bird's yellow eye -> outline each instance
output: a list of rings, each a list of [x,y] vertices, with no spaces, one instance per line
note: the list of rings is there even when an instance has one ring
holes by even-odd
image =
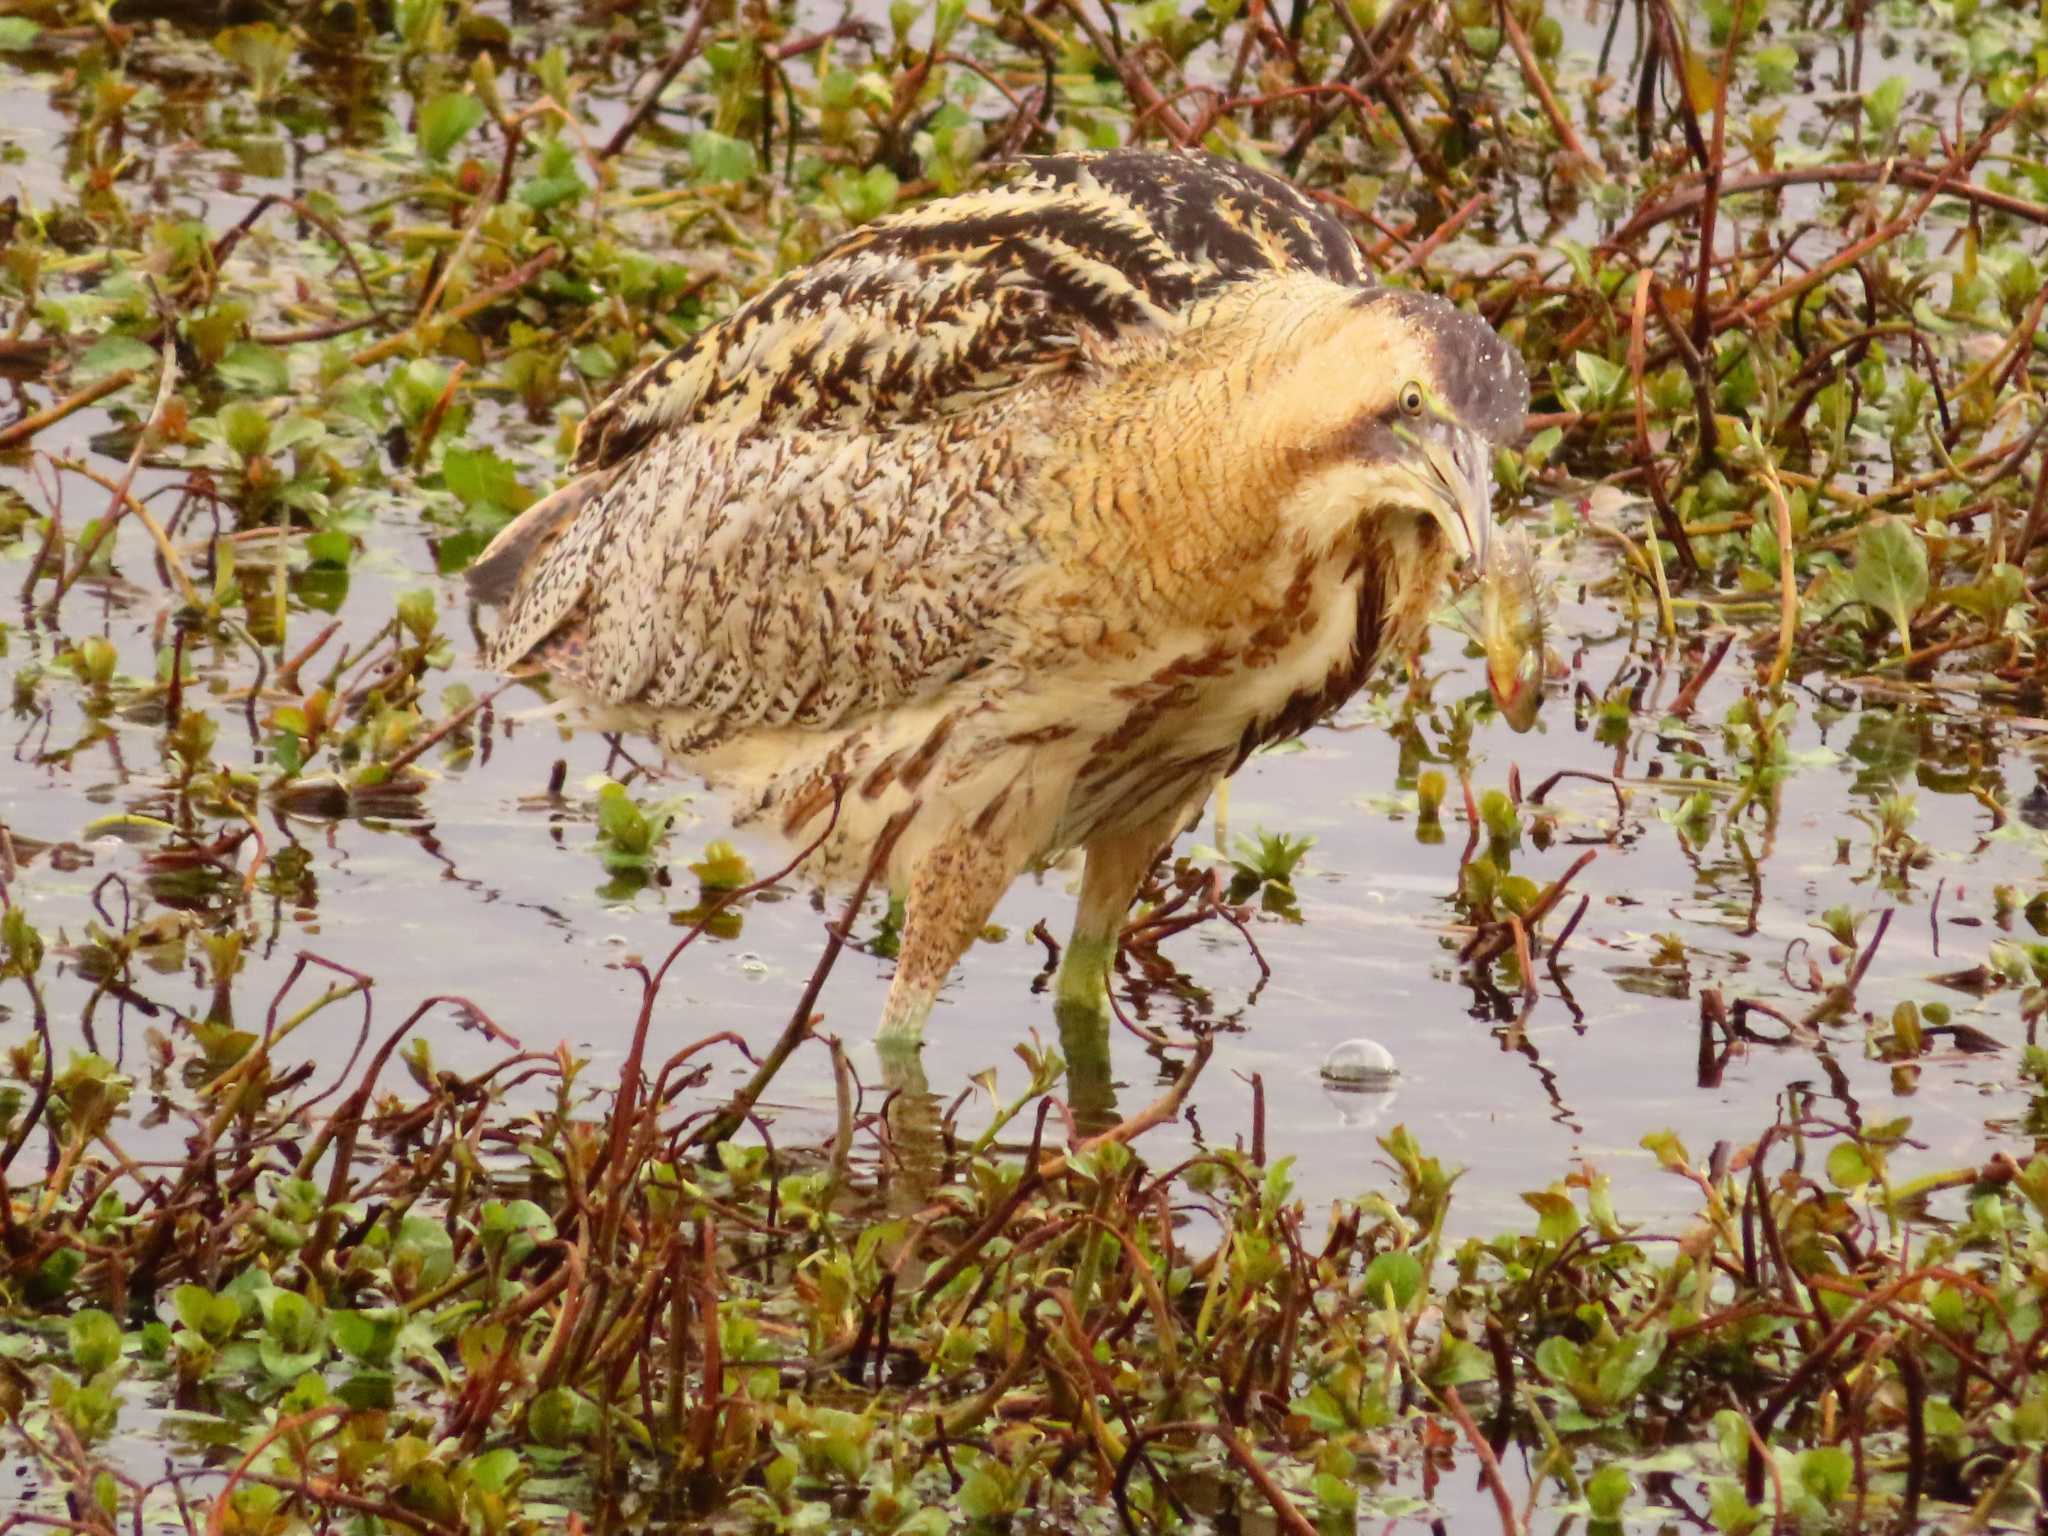
[[[1411,381],[1404,386],[1400,394],[1399,401],[1402,412],[1411,417],[1421,416],[1424,406],[1424,395],[1419,383]]]

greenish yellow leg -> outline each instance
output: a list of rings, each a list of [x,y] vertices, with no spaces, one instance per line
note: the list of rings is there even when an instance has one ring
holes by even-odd
[[[1118,947],[1116,934],[1081,933],[1077,929],[1067,944],[1055,982],[1055,1010],[1060,1019],[1107,1021],[1110,1015],[1109,981]]]
[[[1099,838],[1088,846],[1076,919],[1055,983],[1055,1015],[1069,1072],[1069,1100],[1084,1133],[1116,1120],[1109,1054],[1110,984],[1120,934],[1132,900],[1158,852],[1177,829],[1177,817],[1172,825],[1156,824],[1124,836]]]
[[[1111,1015],[1109,985],[1120,934],[1129,906],[1159,850],[1170,834],[1153,825],[1130,835],[1103,837],[1088,845],[1074,928],[1062,957],[1055,987],[1056,1012],[1063,1025],[1091,1023],[1105,1028]]]

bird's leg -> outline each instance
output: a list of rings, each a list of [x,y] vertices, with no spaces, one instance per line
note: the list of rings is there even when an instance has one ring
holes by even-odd
[[[1162,846],[1171,837],[1173,828],[1155,823],[1130,832],[1105,835],[1088,844],[1075,924],[1063,955],[1055,986],[1056,1012],[1064,1028],[1072,1023],[1106,1027],[1110,1017],[1109,982],[1122,926],[1134,896]]]
[[[998,900],[1017,874],[1023,860],[1010,858],[1001,837],[962,828],[935,846],[913,869],[905,899],[905,917],[895,973],[886,1002],[876,1044],[886,1054],[914,1051],[941,986],[989,918]]]
[[[1069,1102],[1081,1131],[1090,1134],[1116,1122],[1117,1110],[1109,1054],[1110,983],[1119,937],[1129,906],[1157,854],[1178,830],[1179,816],[1126,833],[1100,837],[1088,844],[1076,919],[1055,984],[1055,1014],[1069,1073]]]

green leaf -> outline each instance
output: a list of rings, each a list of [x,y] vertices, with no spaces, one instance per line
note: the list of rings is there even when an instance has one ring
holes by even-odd
[[[545,1446],[564,1446],[586,1438],[597,1430],[601,1422],[597,1408],[589,1399],[570,1389],[557,1387],[540,1393],[528,1409],[527,1430],[534,1440]]]
[[[500,1448],[477,1457],[467,1464],[471,1480],[475,1485],[492,1492],[501,1493],[508,1491],[520,1476],[523,1466],[522,1458],[514,1449]]]
[[[1596,354],[1580,351],[1574,354],[1573,361],[1575,370],[1591,395],[1588,404],[1604,404],[1617,396],[1628,375],[1622,366]]]
[[[899,180],[886,166],[875,166],[857,175],[851,172],[836,172],[824,179],[824,189],[852,223],[864,223],[894,209],[899,193]]]
[[[1534,1362],[1541,1374],[1554,1383],[1567,1387],[1585,1377],[1585,1369],[1581,1352],[1576,1344],[1561,1335],[1554,1335],[1543,1340],[1536,1350]]]
[[[271,396],[286,394],[290,388],[289,370],[282,356],[275,350],[244,340],[231,345],[214,371],[223,382],[250,393]]]
[[[450,381],[449,370],[429,358],[417,358],[392,374],[389,386],[393,401],[407,425],[419,425],[447,391]]]
[[[1871,125],[1878,133],[1888,135],[1897,123],[1904,103],[1907,82],[1902,76],[1891,76],[1865,94],[1863,105],[1865,114]]]
[[[1470,1383],[1495,1379],[1496,1371],[1490,1356],[1468,1340],[1447,1334],[1441,1341],[1436,1355],[1426,1371],[1426,1376],[1431,1385],[1441,1388],[1454,1387]],[[1390,1415],[1381,1415],[1376,1422],[1388,1422]]]
[[[1351,1427],[1351,1418],[1345,1399],[1329,1386],[1319,1384],[1310,1388],[1308,1392],[1290,1403],[1290,1411],[1300,1415],[1318,1432],[1327,1435],[1338,1433]]]
[[[521,202],[537,211],[543,211],[581,198],[587,188],[577,172],[575,154],[570,145],[558,137],[547,141],[542,145],[538,173],[521,186],[517,194]]]
[[[1358,1501],[1358,1489],[1352,1482],[1329,1472],[1318,1472],[1311,1481],[1311,1487],[1324,1511],[1333,1516],[1351,1516],[1356,1509]]]
[[[539,1205],[527,1200],[509,1202],[487,1201],[482,1208],[478,1234],[486,1251],[496,1256],[501,1263],[516,1264],[532,1252],[538,1243],[554,1238],[555,1229],[551,1219]]]
[[[1655,1368],[1662,1356],[1664,1339],[1661,1329],[1646,1329],[1624,1335],[1610,1348],[1600,1362],[1597,1375],[1597,1385],[1600,1397],[1609,1407],[1620,1407],[1632,1398]]]
[[[4,974],[25,977],[34,975],[42,963],[45,947],[39,931],[31,924],[22,908],[17,905],[9,908],[0,920],[0,954],[4,954]]]
[[[291,34],[280,30],[265,20],[231,27],[217,34],[214,40],[215,49],[240,70],[253,88],[259,101],[266,101],[277,93],[289,69],[295,50],[295,40]]]
[[[335,1395],[341,1402],[359,1411],[388,1411],[393,1407],[395,1400],[394,1379],[391,1373],[378,1370],[358,1371],[338,1388]]]
[[[1715,1479],[1710,1486],[1709,1497],[1710,1516],[1716,1528],[1724,1536],[1744,1536],[1761,1522],[1764,1512],[1747,1501],[1741,1483],[1732,1479]]]
[[[489,114],[485,104],[472,94],[451,92],[434,97],[422,108],[419,116],[418,139],[421,149],[431,161],[443,161],[451,150],[479,126]]]
[[[281,728],[273,734],[268,744],[280,772],[287,777],[297,776],[304,768],[307,758],[303,736]]]
[[[1561,1188],[1554,1186],[1548,1190],[1540,1192],[1523,1192],[1521,1200],[1539,1214],[1538,1235],[1543,1242],[1554,1245],[1562,1244],[1580,1229],[1581,1223],[1577,1209]]]
[[[326,428],[313,418],[300,414],[290,414],[271,424],[269,451],[274,454],[298,445],[319,442],[327,436]]]
[[[324,1320],[311,1302],[298,1293],[274,1288],[259,1297],[259,1306],[264,1315],[266,1332],[284,1348],[295,1353],[313,1350],[325,1337]]]
[[[379,1308],[356,1311],[337,1311],[331,1314],[330,1321],[335,1343],[347,1356],[371,1365],[383,1365],[390,1361],[400,1332],[406,1320],[406,1314],[400,1308]]]
[[[28,50],[36,45],[41,29],[35,22],[25,17],[9,16],[0,18],[0,52],[15,52]]]
[[[319,1366],[325,1353],[323,1349],[292,1351],[285,1348],[275,1338],[265,1337],[258,1341],[258,1360],[267,1375],[276,1383],[294,1382]]]
[[[271,422],[260,407],[249,401],[234,401],[223,407],[216,419],[222,439],[235,454],[246,461],[263,453],[268,449],[272,428]]]
[[[707,846],[701,859],[688,865],[692,872],[696,874],[703,889],[708,892],[735,890],[752,883],[755,877],[748,860],[728,841],[719,838]]]
[[[178,1286],[171,1297],[173,1310],[180,1324],[216,1346],[231,1337],[241,1319],[242,1309],[232,1296],[218,1296],[199,1285],[186,1284]]]
[[[1806,1451],[1799,1458],[1799,1479],[1809,1494],[1825,1506],[1832,1506],[1841,1500],[1849,1488],[1854,1472],[1853,1459],[1849,1451],[1839,1446],[1821,1446]]]
[[[1905,523],[1892,517],[1865,524],[1856,541],[1852,586],[1856,597],[1890,618],[1899,635],[1902,652],[1911,650],[1911,620],[1925,603],[1929,592],[1928,562],[1925,547]]]
[[[108,335],[95,342],[78,360],[71,372],[80,381],[88,382],[125,369],[147,372],[154,369],[159,359],[157,351],[136,338],[124,335]]]
[[[614,376],[618,371],[618,363],[609,350],[595,342],[577,348],[570,357],[580,373],[593,380],[602,380]]]
[[[354,550],[354,541],[350,535],[337,529],[323,529],[310,534],[305,542],[306,554],[311,565],[345,569],[350,563]]]
[[[1745,1467],[1750,1449],[1748,1425],[1742,1414],[1733,1409],[1723,1409],[1716,1412],[1711,1422],[1717,1445],[1724,1462],[1731,1467]]]
[[[470,511],[486,510],[511,515],[525,510],[536,499],[534,494],[519,482],[515,466],[488,449],[470,449],[450,446],[444,453],[441,466],[444,486]]]
[[[302,1414],[324,1406],[330,1400],[325,1380],[316,1371],[307,1371],[295,1380],[291,1389],[279,1403],[280,1411],[286,1414]]]
[[[397,1240],[393,1245],[391,1262],[394,1275],[404,1274],[410,1290],[427,1290],[448,1279],[453,1269],[454,1260],[452,1239],[439,1222],[424,1216],[408,1215],[401,1224]]]
[[[963,1515],[978,1521],[992,1521],[1011,1513],[1016,1506],[1008,1488],[988,1471],[978,1466],[966,1474],[961,1487],[955,1496],[955,1502]]]
[[[1794,87],[1798,56],[1796,49],[1783,43],[1760,49],[1753,57],[1759,86],[1772,93],[1788,91]]]
[[[1377,1255],[1368,1266],[1364,1276],[1363,1287],[1366,1297],[1373,1306],[1385,1306],[1390,1291],[1393,1305],[1397,1310],[1404,1310],[1422,1287],[1424,1276],[1420,1262],[1408,1250],[1393,1250]]]
[[[67,1333],[72,1364],[83,1376],[95,1376],[120,1358],[123,1333],[117,1321],[104,1310],[93,1308],[77,1312],[68,1320]]]
[[[737,182],[751,179],[756,173],[757,159],[752,143],[710,130],[701,130],[688,136],[688,151],[700,181],[721,182]]]
[[[437,609],[433,593],[430,589],[420,588],[401,593],[396,604],[396,616],[402,628],[417,642],[424,643],[433,636],[437,620]]]
[[[1985,582],[1949,588],[1942,593],[1943,598],[1970,612],[1995,624],[2003,620],[2006,613],[2025,597],[2026,583],[2022,573],[2010,563],[1995,564]]]
[[[1618,1518],[1633,1488],[1632,1479],[1625,1468],[1614,1462],[1601,1467],[1585,1484],[1587,1501],[1596,1519],[1613,1520]]]
[[[1826,1169],[1830,1182],[1840,1189],[1853,1190],[1866,1186],[1875,1178],[1875,1172],[1862,1147],[1853,1142],[1841,1142],[1831,1148],[1826,1160]]]

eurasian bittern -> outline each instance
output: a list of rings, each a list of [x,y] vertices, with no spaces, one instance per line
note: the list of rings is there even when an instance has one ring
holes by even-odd
[[[811,863],[821,879],[858,877],[893,824],[885,877],[907,903],[899,957],[882,1024],[884,1040],[915,1041],[945,979],[1016,876],[1076,847],[1086,852],[1077,919],[1057,983],[1063,1018],[1105,1016],[1118,931],[1150,864],[1253,750],[1316,724],[1354,695],[1382,657],[1412,647],[1455,566],[1484,564],[1492,519],[1490,451],[1520,430],[1528,394],[1521,360],[1484,322],[1432,296],[1373,284],[1338,220],[1277,178],[1208,156],[1126,151],[1032,159],[1006,184],[927,204],[862,227],[621,387],[582,426],[574,479],[505,528],[470,573],[475,594],[506,609],[487,656],[498,667],[544,669],[582,718],[608,729],[649,730],[665,750],[801,845],[838,816]]]

